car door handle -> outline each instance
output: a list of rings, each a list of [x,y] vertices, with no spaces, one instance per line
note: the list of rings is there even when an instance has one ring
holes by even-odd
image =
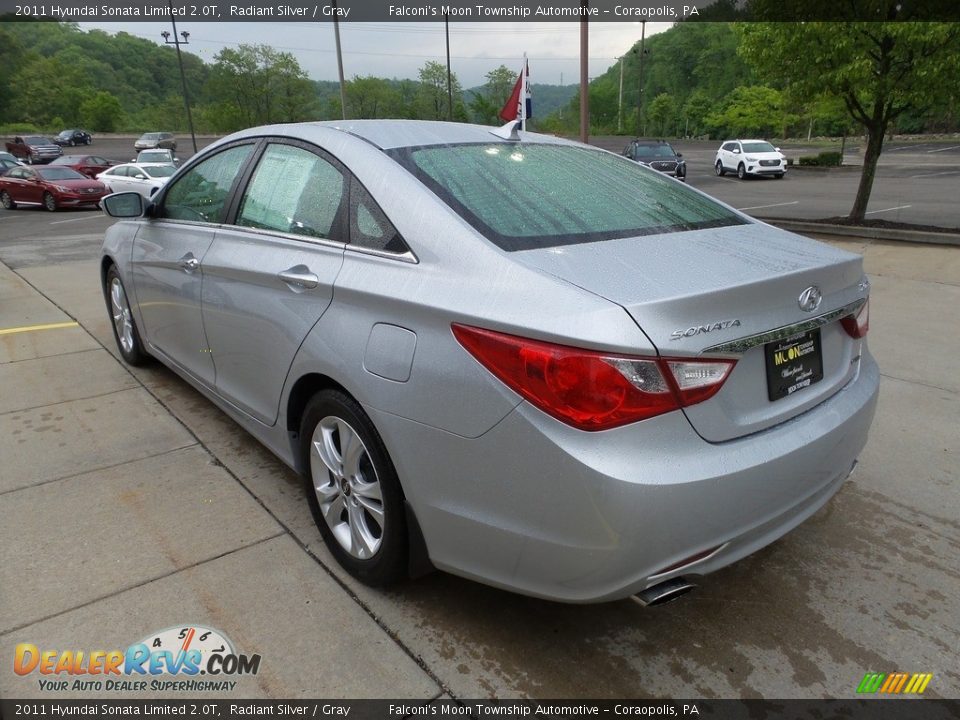
[[[319,279],[317,275],[311,272],[307,266],[300,264],[278,273],[277,277],[287,284],[306,289],[316,288],[319,283]]]
[[[178,263],[187,273],[191,273],[197,269],[200,265],[200,261],[193,254],[188,252],[188,253],[179,259]]]

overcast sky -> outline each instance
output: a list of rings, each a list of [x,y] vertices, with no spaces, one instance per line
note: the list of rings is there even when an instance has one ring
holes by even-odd
[[[579,22],[481,23],[451,23],[451,64],[464,89],[484,84],[484,74],[501,64],[519,70],[525,50],[529,56],[532,83],[571,84],[579,81]],[[390,78],[416,78],[418,70],[427,60],[445,61],[444,23],[346,23],[340,24],[345,77],[372,75]],[[210,63],[221,49],[244,43],[262,43],[293,53],[311,78],[319,80],[337,80],[337,72],[333,24],[284,22],[254,23],[178,22],[178,30],[189,30],[189,50]],[[641,23],[590,23],[589,72],[591,77],[600,75],[641,37]],[[111,33],[121,31],[162,43],[161,31],[170,29],[169,23],[79,23],[83,29],[99,28]],[[668,29],[671,23],[646,23],[646,36]]]

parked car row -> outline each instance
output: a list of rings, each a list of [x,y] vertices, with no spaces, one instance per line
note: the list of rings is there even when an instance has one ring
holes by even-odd
[[[771,176],[777,179],[782,179],[788,170],[786,158],[777,147],[764,140],[745,139],[723,141],[715,156],[714,167],[717,176],[724,176],[727,172],[736,173],[740,179],[745,179],[749,176]],[[622,154],[645,165],[682,181],[686,180],[687,170],[686,163],[670,143],[663,140],[639,139],[629,142]]]

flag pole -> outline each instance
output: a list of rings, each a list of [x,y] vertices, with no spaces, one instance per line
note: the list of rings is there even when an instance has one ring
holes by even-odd
[[[528,65],[527,54],[525,51],[523,56],[522,81],[520,99],[521,125],[521,130],[526,131],[527,111],[527,99],[528,89],[527,85],[528,81]]]

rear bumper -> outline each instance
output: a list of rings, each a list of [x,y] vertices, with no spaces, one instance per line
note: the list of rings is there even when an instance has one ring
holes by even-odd
[[[567,602],[596,602],[626,597],[672,576],[706,574],[741,558],[782,536],[825,504],[840,487],[865,444],[878,394],[879,371],[867,354],[856,378],[832,397],[799,417],[760,433],[715,445],[700,439],[680,412],[600,433],[580,432],[554,421],[524,402],[485,435],[471,440],[369,409],[395,462],[408,499],[420,523],[432,563],[438,568],[517,592]],[[723,548],[700,562],[664,574],[661,569],[718,545]]]

